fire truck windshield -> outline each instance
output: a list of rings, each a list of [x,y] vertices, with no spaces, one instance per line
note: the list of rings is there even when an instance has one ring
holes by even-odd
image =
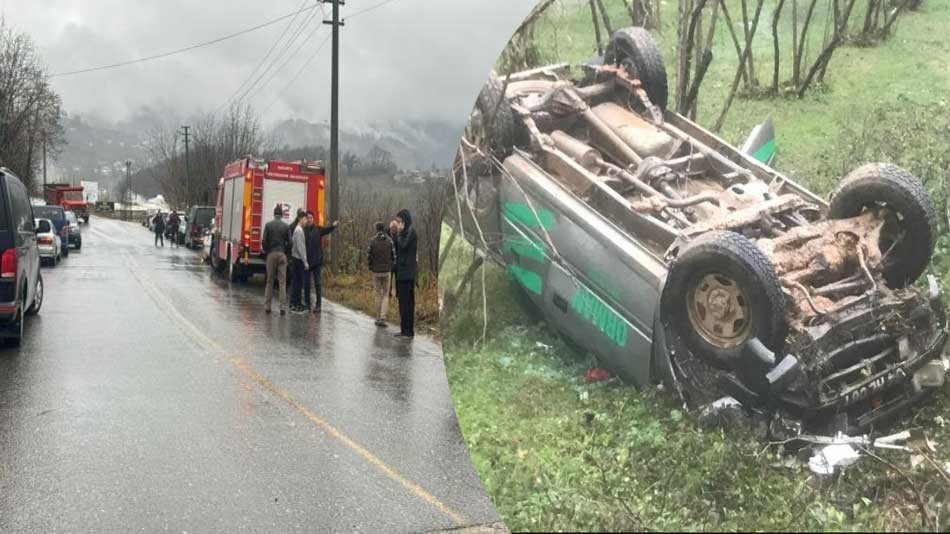
[[[82,192],[78,191],[65,191],[64,194],[64,199],[72,201],[79,201],[83,200]]]

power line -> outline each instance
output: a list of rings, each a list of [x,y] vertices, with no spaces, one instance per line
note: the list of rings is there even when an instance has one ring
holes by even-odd
[[[293,24],[297,17],[299,10],[284,28],[284,30],[274,42],[265,55],[238,87],[218,109],[220,111],[225,105],[233,100],[245,87],[254,77],[286,35],[289,35],[288,31]],[[304,0],[298,9],[302,9],[305,4],[310,0]]]
[[[385,5],[396,0],[385,0],[377,4],[368,7],[349,15],[347,18],[351,19],[364,13],[369,12]]]
[[[48,75],[49,78],[73,75],[116,68],[133,64],[162,58],[218,43],[227,40],[270,26],[288,18],[293,17],[302,12],[312,10],[319,6],[322,7],[319,3],[288,14],[287,14],[256,26],[252,27],[212,40],[199,43],[182,48],[154,55],[116,63],[72,71],[56,73]]]
[[[295,50],[284,58],[280,57],[289,50],[297,36],[301,34],[304,27],[314,19],[316,12],[314,12],[298,29],[291,41],[287,43],[285,49],[274,60],[270,67],[276,65],[278,61],[284,60],[277,68],[269,78],[265,76],[270,69],[269,67],[258,79],[260,83],[256,88],[248,89],[241,99],[248,99],[258,95],[285,66],[295,57],[300,53],[300,51],[318,32],[322,25],[315,26],[308,36],[303,40],[298,43]]]
[[[320,51],[325,45],[331,36],[332,35],[328,34],[305,62],[301,66],[295,74],[284,87],[276,95],[273,101],[264,108],[264,114],[278,101],[280,96],[288,89],[292,86],[309,65],[316,58]]]

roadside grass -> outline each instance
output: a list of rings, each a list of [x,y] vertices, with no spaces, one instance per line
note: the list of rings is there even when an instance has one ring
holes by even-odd
[[[367,271],[354,274],[344,273],[333,273],[326,269],[324,276],[323,296],[335,302],[375,317],[376,309],[375,293],[373,287],[372,275]],[[417,332],[432,336],[439,337],[438,325],[439,312],[438,305],[438,292],[435,280],[420,278],[415,297],[416,305],[415,323]],[[386,318],[390,324],[399,326],[399,311],[395,288],[393,285]]]
[[[775,452],[743,428],[727,431],[702,427],[658,387],[640,391],[616,381],[585,383],[582,375],[595,362],[570,350],[557,337],[516,303],[504,271],[489,265],[486,277],[490,335],[484,344],[476,345],[482,329],[480,277],[476,277],[472,308],[462,307],[443,327],[446,368],[460,427],[476,468],[505,523],[512,531],[643,530],[898,530],[946,528],[950,521],[950,486],[933,465],[922,464],[911,470],[907,454],[881,454],[910,478],[868,458],[831,478],[816,477],[802,464]],[[943,393],[936,402],[919,411],[909,425],[925,428],[938,445],[937,466],[942,469],[950,454],[942,445],[950,443],[950,426],[940,417],[950,409],[950,397]],[[447,261],[463,264],[470,259],[470,252],[460,248]],[[920,491],[930,519],[923,524],[915,491]],[[458,281],[446,270],[445,288]]]
[[[442,325],[447,372],[461,429],[477,469],[502,518],[511,530],[947,530],[950,520],[950,396],[946,389],[897,428],[923,428],[936,445],[935,462],[914,463],[905,452],[880,452],[881,461],[868,457],[832,477],[816,477],[802,463],[776,453],[743,429],[725,431],[703,427],[658,387],[640,391],[615,381],[585,384],[583,374],[595,362],[572,351],[519,304],[515,287],[501,268],[490,265],[484,273],[489,337],[480,344],[483,320],[481,275],[476,276],[471,290],[459,300],[459,310]],[[737,98],[721,135],[738,144],[753,125],[771,115],[776,127],[779,159],[775,167],[823,195],[831,191],[841,176],[864,161],[893,161],[921,177],[942,213],[950,186],[950,117],[945,90],[950,87],[950,41],[942,38],[950,29],[950,3],[924,2],[920,11],[903,15],[892,38],[874,47],[840,47],[825,77],[828,85],[810,92],[805,98]],[[546,59],[576,62],[593,55],[588,2],[565,2],[540,24],[538,32]],[[735,55],[730,42],[717,34],[717,54],[701,95],[699,124],[713,123],[734,73]],[[443,289],[455,286],[472,257],[471,247],[455,245],[439,280]],[[931,270],[950,291],[950,239],[943,221]],[[771,72],[770,32],[764,30],[755,46],[759,79],[766,85]],[[662,43],[670,58],[675,16],[667,2]],[[614,26],[628,19],[614,14]],[[767,8],[762,21],[772,20]]]
[[[950,79],[950,39],[943,38],[950,32],[950,2],[925,1],[918,11],[900,14],[892,37],[876,46],[845,45],[837,49],[827,70],[826,85],[809,91],[802,99],[792,96],[773,98],[736,98],[720,134],[729,143],[740,144],[755,125],[771,117],[775,125],[779,169],[790,177],[805,182],[820,193],[827,193],[841,176],[827,174],[818,157],[836,138],[842,126],[861,121],[869,108],[896,109],[910,105],[931,106],[948,114]],[[536,34],[542,58],[549,62],[581,63],[594,56],[596,51],[588,2],[562,1],[553,6],[539,22]],[[738,61],[732,42],[724,24],[718,24],[713,49],[714,58],[700,91],[697,122],[708,128],[715,123],[732,83]],[[753,49],[757,79],[762,89],[771,86],[772,62],[771,20],[775,2],[769,0],[763,9]],[[664,56],[672,90],[675,71],[676,2],[665,2],[661,32],[656,34]],[[820,2],[813,16],[814,29],[807,45],[806,62],[819,54],[827,14],[825,10],[827,2]],[[785,24],[779,25],[782,60],[780,81],[791,77],[791,17],[785,16]],[[630,18],[621,2],[605,2],[614,28],[630,25]],[[727,2],[734,20],[742,18],[738,1]],[[863,17],[860,1],[852,14],[852,23],[857,24]],[[737,22],[737,30],[741,32],[741,22]]]

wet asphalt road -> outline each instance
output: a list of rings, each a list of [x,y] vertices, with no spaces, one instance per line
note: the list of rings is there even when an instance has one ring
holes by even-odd
[[[326,301],[322,316],[263,314],[263,282],[232,286],[186,248],[153,248],[150,233],[138,224],[95,218],[83,230],[84,247],[55,267],[43,268],[46,296],[40,315],[28,321],[22,349],[0,349],[0,532],[421,532],[496,521],[497,516],[472,466],[456,422],[438,344],[420,336],[410,343],[375,328],[371,318]]]

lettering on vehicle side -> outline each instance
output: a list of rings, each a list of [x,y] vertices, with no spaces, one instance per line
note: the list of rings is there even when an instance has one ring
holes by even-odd
[[[900,379],[906,379],[908,375],[902,367],[894,369],[853,391],[847,394],[844,404],[850,404],[859,401],[873,393],[882,390],[890,383]]]
[[[585,288],[581,288],[572,296],[571,309],[583,319],[591,323],[617,346],[622,348],[626,346],[628,334],[627,324],[622,317],[605,304],[595,295]]]

